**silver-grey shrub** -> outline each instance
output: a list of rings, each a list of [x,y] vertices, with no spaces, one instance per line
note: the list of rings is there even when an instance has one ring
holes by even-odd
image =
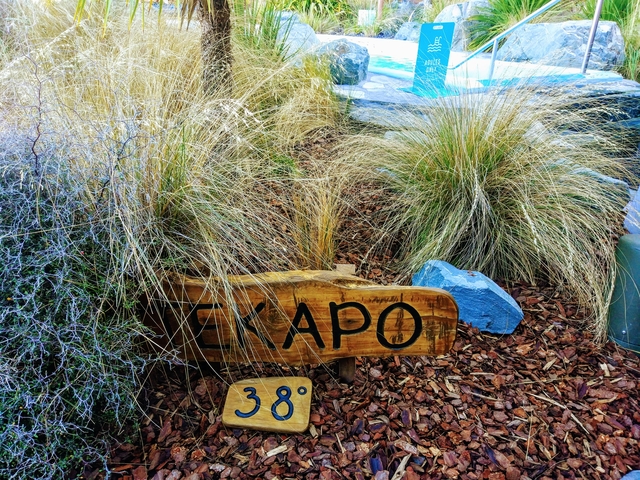
[[[117,237],[116,222],[105,222],[111,208],[107,197],[87,206],[84,187],[75,179],[65,156],[67,148],[59,139],[43,138],[34,143],[35,136],[0,127],[0,478],[63,478],[81,468],[85,462],[94,462],[106,456],[109,430],[122,424],[135,409],[137,377],[146,362],[138,355],[142,330],[137,319],[134,302],[129,301],[126,284],[111,281],[121,277],[111,241]]]

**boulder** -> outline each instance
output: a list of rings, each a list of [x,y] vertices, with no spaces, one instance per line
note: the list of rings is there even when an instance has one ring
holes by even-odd
[[[282,17],[277,37],[277,41],[284,41],[284,54],[289,57],[294,57],[305,54],[318,46],[321,42],[317,37],[312,27],[300,21],[296,14],[291,16]]]
[[[438,23],[451,22],[455,23],[454,32],[451,49],[453,51],[466,51],[471,38],[471,32],[475,23],[471,17],[480,13],[481,9],[489,6],[489,0],[472,0],[467,2],[451,4],[443,9],[436,17],[434,22]]]
[[[330,69],[334,82],[337,84],[355,85],[362,81],[366,78],[368,67],[370,57],[367,48],[345,40],[335,40],[324,45],[318,49],[318,55],[324,56],[328,58],[330,63]]]
[[[640,480],[640,470],[635,470],[627,473],[621,480]]]
[[[528,24],[513,32],[498,51],[497,58],[501,60],[521,62],[529,62],[564,67],[581,68],[587,44],[592,20],[583,20],[554,23],[548,23]],[[588,67],[592,69],[603,70],[612,70],[623,63],[625,58],[624,50],[624,40],[619,27],[615,22],[607,21],[600,21],[593,46]]]
[[[624,227],[632,234],[640,234],[640,189],[638,189],[632,197],[632,199],[625,208],[626,216],[624,223]]]
[[[281,24],[285,23],[302,23],[299,14],[295,12],[291,11],[285,11],[287,10],[278,12],[280,16],[280,22]]]
[[[515,301],[493,281],[481,273],[457,269],[453,266],[443,261],[430,259],[418,273],[413,276],[412,285],[441,288],[451,293],[458,305],[460,319],[483,331],[499,334],[511,334],[523,318],[523,312]]]
[[[403,40],[417,42],[419,41],[421,25],[421,23],[415,22],[405,22],[398,30],[396,34],[394,35],[394,39],[399,40]]]

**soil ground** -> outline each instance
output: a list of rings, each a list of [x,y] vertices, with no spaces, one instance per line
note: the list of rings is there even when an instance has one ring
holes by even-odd
[[[630,470],[640,469],[640,409],[638,401],[640,358],[610,342],[602,347],[595,346],[592,336],[582,328],[585,314],[560,289],[546,285],[502,285],[524,310],[524,320],[512,335],[499,336],[482,333],[460,321],[454,348],[442,357],[358,358],[354,384],[340,383],[334,365],[312,365],[299,368],[257,364],[232,366],[216,374],[195,368],[154,375],[159,383],[144,393],[145,416],[138,428],[129,432],[134,441],[113,443],[110,464],[114,477],[124,480],[285,479],[416,480],[420,479],[503,480],[619,479]],[[314,382],[310,428],[304,434],[286,435],[224,427],[219,419],[228,383],[239,379],[283,375],[308,376]],[[386,253],[370,255],[370,229],[376,227],[376,196],[354,207],[362,213],[344,225],[335,261],[357,265],[358,274],[381,284],[408,282],[398,275],[393,262],[393,244]],[[100,478],[102,471],[86,472],[85,478]],[[308,148],[323,150],[322,142]]]
[[[518,285],[510,289],[525,311],[525,319],[511,336],[486,335],[461,322],[453,351],[441,357],[394,357],[386,359],[358,358],[355,382],[350,385],[340,383],[330,366],[289,367],[270,365],[241,365],[221,372],[221,378],[194,370],[187,382],[169,376],[149,394],[146,419],[141,423],[139,442],[113,445],[111,468],[125,480],[168,479],[260,478],[349,479],[528,479],[618,479],[631,469],[640,469],[640,412],[637,389],[640,378],[639,357],[610,343],[599,349],[580,328],[580,312],[553,289]],[[307,375],[314,383],[310,430],[298,436],[225,428],[219,419],[228,380],[260,376]]]

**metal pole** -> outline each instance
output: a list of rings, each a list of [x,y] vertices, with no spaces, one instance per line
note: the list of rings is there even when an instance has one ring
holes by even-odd
[[[492,80],[494,71],[495,63],[497,57],[498,47],[498,40],[496,37],[493,42],[493,46],[491,60],[488,80],[490,85]]]
[[[590,59],[592,47],[594,42],[604,1],[605,0],[598,0],[594,14],[592,25],[590,32],[586,50],[581,69],[581,74],[585,74],[587,69],[588,64]]]

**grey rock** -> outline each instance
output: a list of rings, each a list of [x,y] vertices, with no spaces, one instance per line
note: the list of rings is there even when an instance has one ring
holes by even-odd
[[[633,194],[632,199],[625,208],[627,214],[624,221],[624,227],[632,234],[640,234],[640,188],[635,192],[631,191]]]
[[[481,273],[461,270],[443,261],[437,260],[429,260],[425,265],[412,279],[412,285],[441,288],[447,291],[454,297],[459,309],[459,318],[484,331],[499,334],[511,334],[523,318],[523,312],[511,296],[510,296],[490,279]]]
[[[591,20],[551,23],[528,24],[512,33],[498,52],[497,57],[500,60],[537,63],[565,67],[581,68],[591,26]],[[619,27],[615,22],[607,21],[601,21],[597,31],[588,68],[602,70],[612,70],[624,62],[624,40]]]
[[[403,40],[417,42],[419,41],[421,25],[421,23],[415,22],[405,22],[398,30],[396,34],[394,35],[394,39],[399,40]]]
[[[291,17],[288,21],[282,21],[278,33],[277,40],[284,43],[284,52],[287,57],[295,57],[306,54],[318,46],[321,42],[317,37],[312,27],[304,23],[296,22],[295,17]]]
[[[579,167],[571,172],[575,174],[589,176],[595,178],[599,183],[603,184],[607,184],[611,186],[611,187],[620,191],[625,195],[627,195],[629,191],[629,185],[625,181],[608,176],[589,168],[585,167]]]
[[[490,5],[488,0],[472,0],[467,2],[451,4],[443,9],[436,17],[434,22],[451,22],[455,23],[454,32],[451,49],[453,51],[467,51],[471,38],[471,34],[475,22],[470,18],[479,13],[482,8],[486,8]]]
[[[291,11],[281,11],[280,13],[279,11],[280,18],[280,22],[281,24],[285,23],[292,23],[290,24],[298,23],[302,23],[299,14],[295,12]]]
[[[418,5],[410,1],[402,1],[400,2],[391,2],[391,5],[394,9],[394,16],[401,18],[409,18],[415,12],[418,7]]]
[[[592,178],[607,187],[610,195],[620,198],[623,202],[631,199],[630,193],[631,191],[627,182],[610,176],[605,175],[592,169],[573,162],[569,162],[564,159],[560,159],[550,163],[551,168],[558,166],[569,167],[567,173],[575,175],[579,175]]]
[[[359,122],[374,125],[379,127],[396,129],[405,128],[410,128],[415,126],[415,119],[411,118],[403,112],[399,112],[397,109],[389,108],[379,105],[371,104],[363,105],[358,102],[353,102],[350,107],[349,114],[350,118]]]
[[[368,67],[370,57],[367,48],[346,40],[335,40],[324,45],[317,50],[318,55],[325,56],[329,58],[331,74],[335,83],[341,85],[355,85],[362,81],[366,78]]]

